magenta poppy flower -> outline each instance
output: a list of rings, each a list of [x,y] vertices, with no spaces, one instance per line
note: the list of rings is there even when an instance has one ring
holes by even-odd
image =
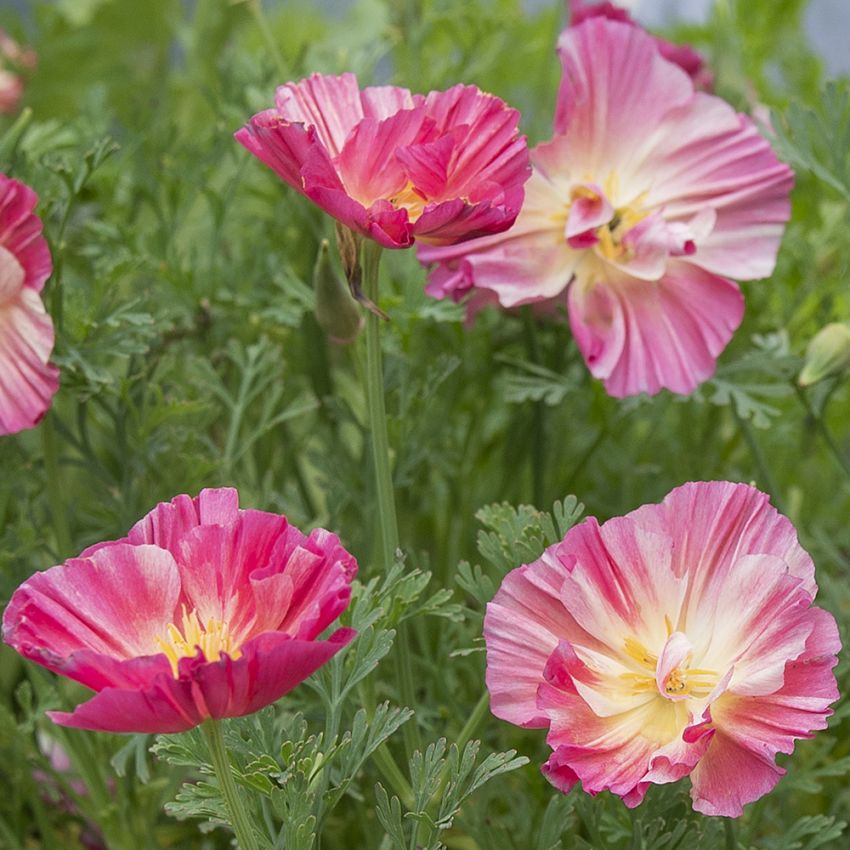
[[[10,434],[35,426],[46,412],[58,387],[58,370],[48,362],[54,343],[53,324],[42,303],[40,293],[52,270],[52,263],[47,243],[43,237],[41,220],[33,212],[38,196],[25,185],[0,173],[0,434]]]
[[[334,534],[318,529],[305,536],[282,516],[255,510],[240,510],[235,489],[204,490],[196,499],[183,495],[159,505],[133,527],[125,539],[94,545],[78,557],[30,577],[14,594],[3,617],[3,639],[24,656],[97,692],[72,713],[50,712],[49,716],[60,725],[112,732],[179,733],[207,720],[246,715],[272,703],[300,683],[355,637],[353,629],[339,628],[326,639],[317,638],[347,606],[358,565]]]
[[[765,278],[772,273],[785,222],[790,214],[791,169],[779,161],[750,119],[716,97],[696,91],[684,70],[661,56],[652,38],[638,27],[596,16],[563,32],[558,46],[565,70],[555,117],[555,137],[532,151],[533,170],[521,213],[510,232],[451,247],[422,246],[417,254],[423,263],[434,264],[427,291],[436,297],[459,296],[473,288],[494,291],[505,308],[557,298],[567,306],[572,332],[593,376],[602,379],[609,394],[619,397],[666,388],[685,395],[713,374],[717,359],[743,318],[744,300],[734,280]]]
[[[294,188],[347,227],[390,248],[408,248],[414,240],[443,245],[505,230],[512,225],[522,204],[523,186],[530,173],[525,137],[518,135],[519,114],[498,98],[471,86],[457,85],[446,91],[422,96],[394,86],[359,88],[355,74],[336,76],[317,75],[277,88],[275,107],[254,116],[234,137]]]
[[[694,809],[705,814],[739,816],[743,806],[771,790],[785,770],[775,764],[776,753],[792,753],[795,741],[824,728],[838,691],[832,670],[840,644],[834,617],[812,604],[816,591],[813,562],[799,544],[791,523],[769,506],[768,497],[750,486],[725,482],[689,483],[672,491],[661,504],[649,505],[600,525],[592,517],[574,528],[536,561],[508,573],[487,611],[484,627],[487,650],[487,679],[493,714],[520,726],[547,728],[552,754],[542,771],[564,793],[579,782],[590,795],[609,789],[632,808],[641,802],[650,784],[670,783],[690,774]]]
[[[682,68],[691,78],[696,88],[711,92],[713,86],[713,75],[706,65],[704,58],[694,49],[688,45],[675,44],[657,36],[652,36],[659,52],[667,59]],[[567,0],[570,26],[575,26],[592,17],[602,17],[638,27],[640,26],[631,16],[629,11],[610,2],[589,3],[584,0]]]

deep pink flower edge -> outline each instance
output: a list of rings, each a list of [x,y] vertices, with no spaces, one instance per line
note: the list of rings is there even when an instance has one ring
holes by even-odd
[[[474,86],[457,85],[448,90],[422,96],[394,86],[360,88],[355,74],[335,76],[313,75],[304,80],[278,87],[275,107],[255,115],[234,137],[292,187],[346,226],[388,248],[405,248],[417,241],[442,246],[508,229],[515,220],[523,201],[523,185],[531,174],[525,137],[518,134],[519,112]]]
[[[249,714],[279,699],[311,674],[354,638],[354,630],[340,627],[325,640],[318,637],[347,606],[358,564],[332,533],[317,528],[306,536],[280,515],[238,508],[237,491],[224,488],[204,491],[195,499],[183,495],[156,507],[121,540],[94,545],[78,557],[29,578],[14,594],[3,617],[3,639],[27,658],[93,689],[97,694],[70,713],[48,713],[60,725],[112,732],[179,733],[207,720]],[[207,632],[199,638],[220,650],[208,659],[200,646],[183,646],[186,617],[196,617]]]

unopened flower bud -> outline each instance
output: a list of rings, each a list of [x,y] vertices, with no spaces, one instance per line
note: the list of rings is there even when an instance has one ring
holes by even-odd
[[[831,376],[837,375],[850,369],[850,325],[843,323],[830,323],[821,329],[810,341],[806,353],[804,366],[798,378],[799,385],[805,387]]]
[[[353,298],[346,283],[338,275],[331,262],[328,241],[322,240],[314,269],[313,280],[316,302],[315,313],[318,323],[332,341],[341,344],[352,343],[363,327],[364,321],[361,308]]]

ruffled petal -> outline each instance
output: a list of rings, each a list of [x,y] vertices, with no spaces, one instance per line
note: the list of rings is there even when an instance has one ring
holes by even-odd
[[[162,672],[140,689],[107,687],[70,713],[48,712],[51,719],[60,725],[99,731],[147,733],[174,733],[193,728],[208,719],[241,716],[252,713],[282,697],[314,672],[354,638],[355,634],[352,629],[339,629],[326,641],[300,641],[272,632],[258,636],[243,647],[241,658],[234,660],[224,654],[219,661],[206,662],[201,655],[181,660],[178,679]]]
[[[352,73],[348,72],[338,76],[314,74],[298,83],[288,83],[277,88],[275,101],[277,114],[285,121],[315,128],[318,138],[331,157],[337,157],[341,152],[349,133],[364,116],[364,112],[357,77]],[[371,99],[378,103],[387,99],[378,94]]]
[[[592,18],[577,26],[566,29],[559,38],[558,49],[563,67],[563,77],[559,92],[554,124],[556,132],[569,138],[578,162],[592,174],[604,176],[611,172],[631,173],[631,164],[639,149],[634,140],[649,137],[672,108],[693,98],[693,85],[687,74],[661,56],[652,38],[640,28],[602,18]],[[628,184],[622,187],[628,193]]]
[[[561,640],[570,640],[592,648],[598,647],[599,643],[582,629],[561,603],[561,589],[574,564],[574,557],[560,544],[549,548],[535,563],[520,567],[507,575],[495,597],[488,605],[484,621],[484,634],[487,645],[487,662],[486,681],[491,697],[491,710],[498,717],[523,727],[540,727],[548,724],[547,716],[538,709],[537,693],[548,659]]]
[[[40,292],[52,271],[52,262],[47,241],[42,234],[42,223],[39,217],[33,212],[38,200],[36,193],[25,185],[0,173],[0,244],[13,254],[25,271],[24,286]]]
[[[717,358],[740,323],[744,307],[743,297],[735,284],[682,260],[669,260],[665,276],[657,282],[638,280],[600,264],[589,274],[586,282],[572,286],[569,292],[570,323],[577,343],[593,375],[604,381],[607,392],[617,398],[644,392],[653,394],[664,388],[686,395],[714,373]]]
[[[59,385],[59,373],[57,368],[48,362],[54,343],[54,331],[52,322],[36,289],[24,286],[12,300],[0,304],[0,434],[11,434],[36,425],[48,410]]]
[[[3,618],[3,638],[23,655],[55,671],[66,673],[64,657],[81,650],[89,650],[118,660],[157,653],[157,638],[163,635],[167,624],[173,621],[180,590],[180,581],[176,563],[170,553],[150,545],[115,544],[85,557],[77,558],[32,576],[13,595]]]

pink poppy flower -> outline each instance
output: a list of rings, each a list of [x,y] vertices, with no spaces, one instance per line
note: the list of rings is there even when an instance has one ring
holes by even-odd
[[[494,715],[524,727],[547,727],[552,754],[542,771],[564,793],[579,782],[590,795],[609,789],[631,807],[640,804],[650,784],[670,783],[690,774],[694,809],[705,814],[738,816],[746,804],[770,791],[785,771],[775,764],[776,753],[792,753],[795,741],[826,727],[830,704],[839,696],[832,670],[840,644],[834,617],[812,604],[816,591],[813,562],[799,544],[791,523],[769,506],[768,497],[750,486],[725,482],[699,482],[676,488],[659,505],[649,505],[600,525],[592,517],[574,528],[536,561],[508,573],[487,611],[484,627],[487,650],[487,681]]]
[[[114,732],[180,732],[212,719],[250,714],[281,697],[310,675],[355,637],[353,629],[339,628],[323,641],[316,638],[347,606],[357,563],[332,533],[318,529],[305,536],[281,515],[239,508],[235,489],[204,490],[196,499],[183,495],[156,507],[121,540],[98,544],[75,558],[31,577],[14,594],[3,617],[4,640],[26,657],[97,692],[71,713],[48,712],[59,725]]]
[[[417,255],[424,264],[434,264],[427,291],[436,297],[457,296],[472,287],[494,291],[504,307],[559,298],[567,305],[572,332],[592,374],[603,381],[609,394],[619,397],[666,388],[685,395],[713,374],[717,358],[742,320],[745,301],[732,279],[756,279],[771,275],[789,208],[793,171],[778,160],[751,120],[714,96],[694,91],[692,81],[681,69],[661,56],[650,36],[636,27],[596,16],[563,32],[558,46],[565,70],[555,118],[555,137],[532,151],[533,170],[521,213],[510,232],[451,247],[421,247]]]
[[[477,87],[457,85],[446,91],[422,96],[394,86],[359,88],[354,73],[337,76],[318,75],[277,88],[275,107],[254,116],[234,137],[289,184],[347,227],[389,248],[408,248],[414,240],[443,245],[508,229],[522,206],[523,185],[530,175],[526,140],[516,132],[520,115],[496,97],[481,92]]]
[[[33,212],[38,196],[26,185],[0,174],[0,434],[10,434],[35,426],[46,412],[58,387],[58,370],[48,362],[54,343],[54,328],[39,295],[52,270],[52,263],[47,243],[43,237],[41,220]]]
[[[662,56],[682,68],[691,78],[696,88],[706,91],[713,90],[713,75],[706,65],[704,58],[694,49],[688,45],[676,44],[656,36],[651,36]],[[567,7],[569,14],[569,24],[575,27],[591,17],[601,17],[640,27],[627,10],[610,2],[589,3],[584,0],[567,0]]]

